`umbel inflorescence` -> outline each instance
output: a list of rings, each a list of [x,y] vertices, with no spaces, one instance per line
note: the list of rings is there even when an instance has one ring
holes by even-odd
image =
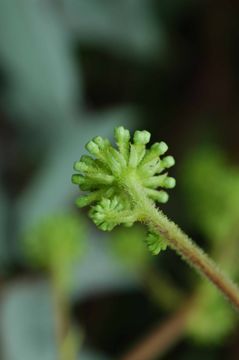
[[[91,156],[86,155],[74,164],[74,168],[77,173],[73,175],[72,181],[79,186],[81,190],[86,191],[86,195],[80,197],[77,201],[78,207],[91,206],[90,215],[95,224],[101,229],[111,231],[116,225],[123,224],[130,227],[136,220],[145,223],[150,231],[146,241],[150,251],[156,255],[168,245],[200,273],[209,279],[235,306],[239,311],[239,290],[236,284],[225,274],[216,265],[177,225],[166,217],[163,212],[155,207],[155,203],[165,203],[168,199],[168,193],[164,190],[175,187],[175,179],[168,176],[167,169],[174,165],[174,159],[170,156],[163,156],[168,148],[164,142],[156,143],[147,149],[146,145],[150,142],[150,133],[146,131],[136,131],[131,142],[129,130],[119,127],[115,129],[116,146],[111,145],[110,140],[97,136],[85,146]]]
[[[73,183],[79,185],[80,189],[89,193],[78,198],[76,203],[80,207],[91,205],[90,215],[92,219],[99,228],[103,230],[112,230],[117,224],[123,224],[130,227],[135,221],[140,220],[140,215],[139,206],[135,204],[135,199],[132,195],[132,187],[128,184],[133,184],[141,190],[147,198],[154,202],[165,203],[168,199],[168,194],[164,189],[174,188],[175,184],[175,178],[169,177],[166,170],[175,164],[173,156],[162,157],[168,149],[167,145],[163,142],[153,144],[149,149],[146,148],[151,136],[148,131],[136,131],[133,136],[133,142],[130,141],[130,131],[121,127],[115,128],[115,139],[117,147],[113,146],[108,139],[104,139],[98,136],[86,144],[86,148],[92,156],[85,155],[78,161],[74,164],[74,170],[79,173],[73,175],[72,179]],[[152,251],[158,253],[163,246],[157,247],[151,235],[148,239]]]

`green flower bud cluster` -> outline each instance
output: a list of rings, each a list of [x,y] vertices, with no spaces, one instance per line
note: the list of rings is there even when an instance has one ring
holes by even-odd
[[[98,227],[102,230],[106,231],[110,231],[117,225],[118,221],[118,214],[123,212],[122,211],[128,206],[127,202],[123,203],[118,196],[114,196],[112,199],[104,198],[96,205],[90,210],[90,216]],[[124,221],[124,225],[132,226],[133,222],[129,220],[127,223],[125,215]]]
[[[168,245],[201,274],[213,283],[239,310],[239,290],[237,286],[227,275],[220,271],[212,259],[205,254],[175,223],[171,221],[160,211],[155,207],[155,203],[165,203],[168,199],[168,193],[163,189],[169,189],[175,186],[175,178],[168,177],[167,169],[175,164],[172,156],[163,156],[167,150],[167,145],[163,142],[153,144],[150,148],[145,148],[150,140],[150,133],[146,131],[136,131],[131,142],[129,130],[119,127],[115,130],[115,138],[117,147],[113,146],[108,140],[98,136],[88,143],[86,148],[92,156],[83,156],[79,161],[75,163],[74,168],[77,173],[72,176],[73,183],[79,185],[80,189],[89,192],[77,200],[77,204],[80,208],[91,204],[90,216],[97,226],[103,230],[112,230],[116,225],[123,224],[130,227],[136,221],[146,224],[150,233],[146,241],[149,249],[153,254],[157,254]]]
[[[145,146],[149,143],[151,134],[147,131],[135,131],[132,142],[130,142],[130,131],[122,127],[115,128],[115,139],[117,148],[113,147],[109,140],[98,136],[89,142],[86,147],[91,156],[85,155],[78,161],[74,164],[74,169],[77,173],[72,176],[72,182],[78,185],[82,191],[88,191],[88,194],[77,199],[76,204],[81,207],[94,204],[90,211],[90,216],[98,227],[103,230],[112,230],[117,224],[123,224],[130,227],[134,222],[138,220],[138,216],[134,202],[130,194],[128,183],[129,178],[142,189],[145,195],[152,201],[163,203],[167,202],[168,198],[168,193],[163,189],[169,189],[175,186],[175,178],[169,177],[165,170],[173,166],[175,162],[172,156],[161,157],[168,149],[167,145],[163,142],[153,144],[148,150]]]

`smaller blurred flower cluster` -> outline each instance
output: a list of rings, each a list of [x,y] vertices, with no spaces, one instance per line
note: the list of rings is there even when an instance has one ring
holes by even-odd
[[[29,231],[24,240],[24,246],[26,255],[33,266],[49,269],[53,269],[64,268],[80,258],[84,254],[85,246],[84,240],[85,236],[85,227],[81,220],[80,222],[79,216],[71,214],[64,214],[62,215],[56,215],[46,219]]]

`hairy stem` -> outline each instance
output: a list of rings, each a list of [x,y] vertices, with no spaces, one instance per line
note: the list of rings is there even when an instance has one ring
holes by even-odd
[[[141,208],[141,220],[145,222],[154,232],[164,237],[167,241],[169,246],[177,252],[187,262],[201,274],[213,283],[221,292],[224,296],[228,298],[237,310],[239,310],[239,288],[230,278],[219,269],[215,262],[194,243],[176,224],[171,221],[160,211],[155,208],[153,202],[150,201],[144,193],[144,190],[138,186],[137,182],[133,181],[129,178],[127,180],[127,188],[136,206]]]

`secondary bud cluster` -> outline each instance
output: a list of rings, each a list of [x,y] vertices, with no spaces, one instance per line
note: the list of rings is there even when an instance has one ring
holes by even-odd
[[[124,211],[127,204],[123,203],[119,197],[116,196],[111,199],[104,198],[95,205],[90,211],[90,216],[97,226],[102,230],[107,231],[111,231],[119,222],[119,213],[122,213],[123,209]],[[124,223],[126,226],[126,220],[124,217]],[[132,225],[132,222],[129,222],[128,226]]]
[[[167,243],[163,237],[155,233],[151,232],[149,232],[146,238],[146,244],[150,252],[154,255],[158,255],[160,251],[165,250],[166,250],[167,246]]]
[[[151,200],[161,203],[165,203],[168,199],[168,195],[166,191],[161,188],[168,189],[175,187],[175,179],[171,177],[164,171],[174,165],[175,162],[172,156],[161,157],[168,149],[167,145],[163,142],[153,144],[148,150],[145,146],[149,143],[151,134],[147,131],[136,131],[133,136],[133,141],[130,143],[130,131],[122,127],[115,128],[115,139],[117,148],[113,147],[109,140],[98,136],[89,142],[86,147],[91,156],[86,155],[82,156],[80,160],[75,163],[74,168],[77,173],[72,176],[72,183],[79,185],[80,189],[84,191],[88,191],[88,194],[79,198],[76,203],[80,208],[92,204],[96,204],[91,211],[91,215],[95,223],[104,230],[110,230],[119,223],[123,223],[129,225],[134,222],[132,219],[132,212],[134,209],[134,205],[127,191],[127,177],[133,177],[134,180]]]

